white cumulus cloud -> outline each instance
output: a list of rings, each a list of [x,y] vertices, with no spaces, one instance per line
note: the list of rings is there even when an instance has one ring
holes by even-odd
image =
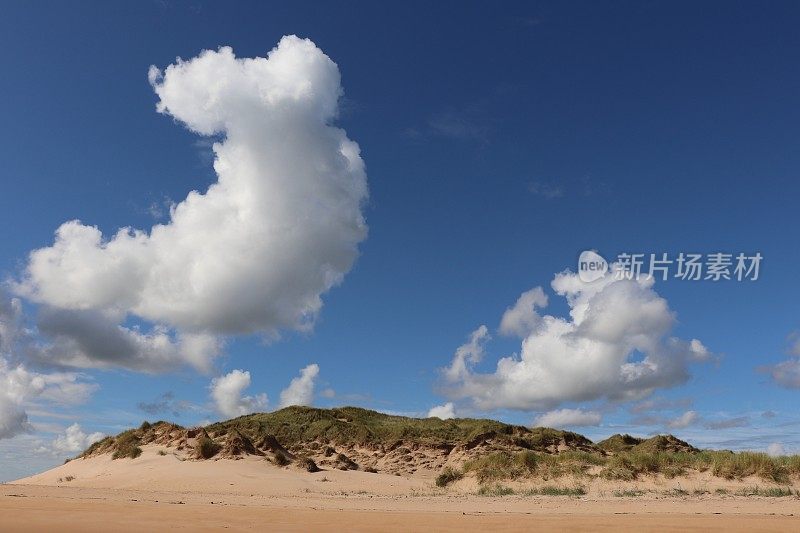
[[[522,338],[527,336],[539,325],[541,318],[536,310],[548,306],[548,298],[541,287],[536,287],[523,293],[518,299],[514,306],[506,310],[502,317],[499,330],[503,335],[513,335]]]
[[[250,386],[251,378],[249,371],[236,369],[225,375],[213,379],[210,386],[211,396],[217,411],[224,416],[231,418],[245,415],[264,410],[269,402],[266,394],[260,394],[253,396],[243,396],[243,392]]]
[[[432,407],[429,411],[427,415],[428,418],[436,417],[445,420],[451,419],[455,417],[455,412],[454,405],[451,401],[444,404]]]
[[[488,328],[484,325],[482,325],[471,333],[468,341],[457,349],[450,366],[444,370],[445,378],[451,382],[466,379],[470,376],[470,366],[481,361],[484,355],[485,345],[491,337],[488,332]]]
[[[600,413],[593,411],[588,411],[581,409],[570,409],[566,408],[547,412],[537,417],[534,421],[534,426],[550,427],[554,428],[577,427],[596,426],[600,424],[602,417]]]
[[[319,366],[316,364],[311,364],[300,370],[299,376],[292,379],[288,387],[280,393],[280,407],[285,407],[293,405],[309,405],[313,402],[315,380],[319,373]]]
[[[51,246],[32,251],[22,279],[14,287],[18,293],[53,310],[41,329],[69,345],[48,355],[53,363],[81,366],[111,366],[160,371],[180,363],[207,370],[220,345],[212,336],[255,332],[273,337],[282,329],[310,330],[322,306],[322,294],[341,282],[358,255],[358,244],[368,235],[362,208],[368,194],[365,170],[358,145],[334,124],[342,91],[338,66],[309,40],[288,35],[265,57],[237,58],[230,47],[205,52],[190,60],[179,60],[162,71],[152,66],[148,77],[158,98],[157,111],[172,117],[197,134],[213,138],[214,168],[218,180],[204,192],[193,191],[170,209],[169,220],[144,231],[126,227],[107,237],[96,227],[73,220],[60,225]],[[147,322],[152,328],[145,331],[121,326],[129,316]],[[100,320],[99,332],[84,323],[90,317]]]
[[[510,311],[512,316],[524,316],[524,321],[508,319],[507,324],[536,325],[522,340],[521,354],[500,358],[493,373],[478,373],[471,367],[483,357],[484,343],[488,335],[484,326],[472,333],[470,342],[458,349],[450,366],[443,371],[444,383],[441,391],[451,399],[468,399],[479,409],[507,408],[525,410],[552,409],[565,402],[577,402],[601,399],[630,400],[646,397],[657,389],[672,387],[689,379],[689,363],[709,360],[713,356],[699,340],[685,341],[668,335],[675,324],[675,318],[666,301],[653,290],[653,280],[617,280],[612,275],[590,283],[582,282],[576,274],[566,271],[556,275],[551,285],[555,292],[566,299],[570,309],[568,318],[547,315],[541,316],[535,311],[543,301],[536,291],[530,291]],[[508,331],[521,331],[525,328],[509,326]],[[517,307],[525,311],[516,313]]]
[[[77,453],[83,451],[92,444],[104,438],[106,435],[100,432],[95,432],[90,434],[86,434],[78,423],[75,423],[66,428],[65,433],[57,436],[54,440],[52,444],[53,449],[57,452],[66,453]]]

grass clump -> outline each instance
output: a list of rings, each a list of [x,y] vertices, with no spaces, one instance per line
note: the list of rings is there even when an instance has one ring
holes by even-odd
[[[792,460],[797,458],[789,458],[785,457],[779,458],[773,458],[764,453],[748,452],[733,453],[715,452],[713,455],[712,472],[715,476],[727,479],[741,479],[745,477],[756,475],[766,480],[781,483],[789,481],[792,470]]]
[[[435,483],[437,487],[445,487],[451,483],[459,480],[463,478],[463,472],[448,466],[444,468],[440,474],[436,478]]]
[[[600,476],[606,479],[613,480],[632,481],[637,477],[637,473],[634,469],[631,462],[623,455],[612,457],[601,471]]]
[[[644,495],[647,491],[636,489],[626,489],[622,490],[617,490],[612,493],[616,497],[639,497]]]
[[[312,473],[320,471],[320,469],[314,460],[309,457],[304,456],[297,459],[297,466],[306,471]]]
[[[210,438],[204,435],[203,437],[199,438],[196,444],[195,449],[198,457],[204,459],[209,459],[215,455],[221,450],[221,446]]]
[[[503,496],[512,495],[516,492],[510,487],[498,484],[490,485],[483,486],[478,490],[477,494],[481,496]]]
[[[503,479],[514,479],[530,475],[536,471],[538,460],[537,453],[527,451],[515,454],[504,452],[497,452],[465,462],[463,466],[464,472],[473,472],[480,483]]]
[[[108,436],[90,445],[85,451],[81,453],[79,457],[87,457],[100,450],[101,449],[107,448],[112,445],[115,440],[114,437]]]
[[[526,490],[524,495],[564,496],[582,496],[588,494],[585,488],[581,486],[571,487],[560,487],[547,485],[543,487]]]
[[[276,451],[272,462],[278,466],[285,466],[289,465],[291,461],[287,455],[280,451]]]
[[[168,453],[164,450],[158,450],[157,454],[160,456],[166,456],[167,454]]]
[[[112,459],[129,458],[133,459],[139,457],[142,452],[141,448],[138,446],[140,441],[134,430],[129,430],[121,434],[116,438],[114,443],[115,449],[112,455]]]
[[[677,497],[688,496],[689,492],[679,487],[664,492],[665,495],[670,496]]]
[[[775,487],[763,488],[756,486],[742,489],[735,494],[742,496],[751,496],[774,497],[781,497],[800,496],[800,491],[794,491],[789,487],[784,488],[782,487]]]

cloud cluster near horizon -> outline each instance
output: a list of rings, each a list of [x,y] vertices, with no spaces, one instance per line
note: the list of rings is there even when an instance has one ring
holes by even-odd
[[[59,226],[53,245],[31,252],[23,278],[14,284],[15,292],[42,306],[39,331],[58,347],[40,352],[38,363],[88,368],[113,366],[142,371],[159,372],[186,365],[208,373],[226,335],[255,333],[274,338],[282,329],[310,330],[322,306],[322,295],[341,281],[358,256],[358,245],[368,234],[362,208],[368,194],[365,170],[358,145],[333,124],[342,92],[337,65],[309,40],[288,35],[265,57],[237,58],[228,46],[171,65],[162,71],[152,66],[148,77],[159,99],[156,109],[200,135],[213,138],[214,167],[218,180],[204,192],[192,191],[170,210],[169,220],[146,231],[125,227],[108,238],[96,227],[73,220]]]
[[[213,379],[210,385],[211,396],[217,411],[228,418],[232,418],[249,414],[266,408],[268,401],[267,395],[263,393],[252,396],[243,396],[243,391],[250,386],[251,378],[250,372],[236,369],[227,374]]]
[[[444,404],[432,407],[427,414],[427,418],[438,418],[442,420],[447,420],[455,418],[455,408],[453,402],[448,402]]]
[[[675,323],[675,318],[666,301],[653,290],[653,280],[616,279],[610,275],[590,283],[582,282],[576,274],[566,271],[555,276],[551,285],[556,294],[565,298],[570,309],[568,318],[540,314],[539,310],[549,303],[544,291],[538,287],[526,292],[505,312],[500,325],[500,333],[522,337],[521,355],[500,358],[493,373],[479,373],[473,367],[483,359],[485,342],[489,339],[488,327],[481,326],[471,334],[468,342],[457,350],[449,367],[444,369],[442,391],[450,399],[467,401],[480,410],[502,409],[537,410],[553,409],[566,402],[582,402],[598,400],[623,401],[642,399],[658,389],[668,388],[684,382],[689,378],[689,364],[709,360],[713,356],[699,340],[684,341],[669,335]],[[548,415],[554,419],[576,414],[563,412]],[[580,423],[594,422],[594,418],[581,417]]]
[[[269,403],[267,395],[262,393],[251,396],[245,396],[244,391],[251,386],[251,376],[249,371],[237,369],[213,379],[209,387],[214,409],[220,414],[226,417],[231,418],[267,410]],[[300,375],[292,379],[288,386],[281,391],[279,408],[291,406],[305,406],[313,403],[315,382],[320,372],[318,364],[310,364],[300,370]]]
[[[99,441],[105,437],[105,434],[101,432],[94,432],[87,435],[78,423],[74,423],[66,428],[65,432],[55,438],[52,444],[52,448],[56,452],[67,454],[74,454],[82,451],[86,449],[94,443]]]
[[[85,375],[80,373],[58,371],[46,373],[33,371],[26,366],[20,352],[27,354],[39,349],[29,331],[24,327],[21,301],[16,298],[8,298],[0,290],[0,439],[9,438],[30,431],[32,427],[28,419],[27,409],[31,406],[40,403],[57,406],[74,405],[86,402],[99,386]]]

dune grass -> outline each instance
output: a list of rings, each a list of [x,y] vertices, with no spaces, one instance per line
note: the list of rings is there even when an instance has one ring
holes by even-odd
[[[662,475],[670,480],[693,471],[700,472],[711,471],[714,476],[732,480],[742,480],[752,475],[773,483],[787,483],[800,475],[800,456],[771,457],[763,453],[750,452],[700,451],[694,452],[646,451],[640,450],[620,451],[616,455],[608,456],[579,451],[568,451],[557,454],[540,453],[529,451],[515,453],[505,452],[496,452],[464,462],[463,473],[472,473],[480,483],[484,483],[532,477],[555,479],[565,476],[579,477],[596,475],[609,480],[632,481],[646,475]]]
[[[530,476],[536,471],[538,456],[533,452],[526,451],[514,454],[506,452],[497,452],[474,459],[466,461],[463,466],[464,472],[472,472],[481,484],[500,479],[513,479]]]
[[[569,487],[561,487],[548,485],[543,487],[529,489],[521,493],[525,495],[563,496],[582,496],[588,494],[585,488],[581,486]]]
[[[448,485],[453,482],[457,481],[463,478],[463,472],[448,466],[444,468],[441,472],[436,478],[435,482],[436,486],[440,487],[444,487]]]
[[[139,457],[141,455],[142,451],[139,445],[140,440],[136,434],[135,430],[129,430],[121,434],[114,439],[114,444],[115,449],[112,455],[112,459],[131,458],[131,459]]]
[[[788,497],[795,496],[800,497],[800,491],[794,491],[789,487],[770,487],[764,488],[755,486],[742,489],[736,492],[736,495],[743,496],[781,497]]]
[[[204,459],[208,459],[214,456],[220,451],[221,447],[220,445],[208,437],[204,436],[199,438],[196,444],[195,449],[198,456]]]
[[[647,491],[636,489],[623,489],[619,490],[615,490],[612,494],[616,497],[639,497],[645,495]]]
[[[503,496],[512,495],[516,492],[510,487],[498,484],[489,485],[481,486],[478,491],[477,494],[481,496]]]

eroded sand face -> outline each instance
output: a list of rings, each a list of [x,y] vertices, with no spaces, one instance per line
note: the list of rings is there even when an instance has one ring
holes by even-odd
[[[715,495],[714,488],[722,482],[733,492],[739,487],[766,485],[758,480],[730,482],[699,476],[669,480],[655,478],[636,483],[582,482],[589,494],[579,497],[516,496],[488,497],[475,495],[476,485],[467,479],[448,489],[436,489],[430,476],[408,477],[352,471],[328,470],[311,474],[292,467],[280,468],[254,456],[238,460],[182,461],[172,454],[158,455],[159,447],[149,445],[138,459],[111,460],[109,456],[75,460],[50,471],[0,487],[0,531],[166,531],[256,530],[301,531],[401,531],[526,530],[543,528],[594,531],[684,529],[750,531],[800,530],[800,500],[794,497],[772,498]],[[684,497],[666,494],[677,488],[687,491],[708,490],[711,494]],[[646,491],[637,497],[616,497],[613,492],[624,489]],[[571,487],[577,480],[561,479],[536,483]],[[532,484],[507,484],[520,490]]]

